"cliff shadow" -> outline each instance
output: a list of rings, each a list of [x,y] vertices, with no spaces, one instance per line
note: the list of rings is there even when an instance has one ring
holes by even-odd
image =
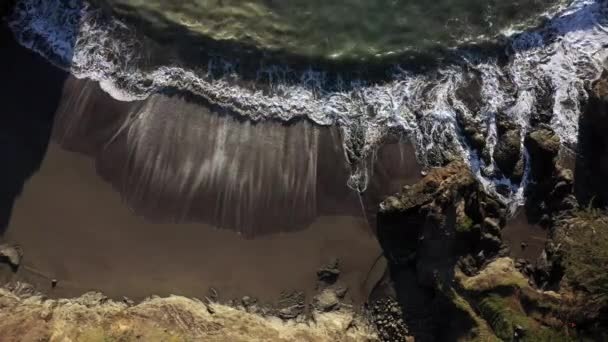
[[[608,130],[608,71],[604,71],[600,79],[587,87],[589,94],[589,100],[583,113],[579,118],[579,130],[578,143],[575,164],[575,194],[579,202],[583,205],[591,204],[595,206],[605,207],[608,203],[608,184],[605,179],[608,174],[608,140],[605,135]]]
[[[14,202],[20,194],[26,181],[38,170],[44,157],[50,137],[55,112],[62,94],[63,83],[67,76],[66,72],[52,66],[38,54],[19,45],[3,20],[0,24],[0,81],[0,164],[3,165],[0,169],[0,235],[4,233],[9,223]]]

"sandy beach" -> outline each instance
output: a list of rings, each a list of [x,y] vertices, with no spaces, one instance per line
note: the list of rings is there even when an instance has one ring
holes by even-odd
[[[24,252],[23,263],[16,274],[2,274],[5,281],[26,281],[54,297],[76,296],[90,290],[98,290],[116,298],[128,297],[138,299],[153,295],[178,294],[203,298],[213,286],[224,300],[248,295],[273,304],[284,291],[302,291],[310,298],[317,286],[316,271],[334,259],[340,259],[340,285],[348,288],[347,300],[361,305],[383,272],[376,270],[368,276],[382,251],[373,233],[374,211],[379,198],[398,190],[400,186],[417,178],[419,171],[411,145],[406,142],[392,142],[381,149],[374,160],[369,190],[361,197],[346,186],[349,169],[341,147],[339,130],[302,121],[285,124],[273,122],[251,123],[177,96],[156,95],[146,101],[126,103],[114,100],[94,83],[69,77],[32,53],[12,43],[3,43],[3,59],[20,58],[19,68],[7,68],[9,61],[3,64],[24,87],[11,87],[9,79],[3,78],[4,100],[18,119],[23,134],[6,139],[3,149],[11,151],[16,160],[27,160],[28,169],[15,175],[26,187],[7,199],[4,209],[14,207],[2,238],[6,242],[19,244]],[[49,101],[22,102],[29,89],[27,81],[42,87],[54,87],[53,92],[46,91]],[[31,129],[29,121],[44,117],[43,133]],[[40,145],[34,150],[19,142],[32,137],[39,137]],[[29,65],[38,68],[37,81],[25,70]],[[57,279],[58,285],[51,289],[51,279]],[[29,64],[23,63],[24,55],[32,60]],[[5,177],[7,184],[15,183]]]

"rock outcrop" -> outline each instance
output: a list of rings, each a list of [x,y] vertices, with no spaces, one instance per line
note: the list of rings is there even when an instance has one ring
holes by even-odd
[[[578,205],[577,200],[572,194],[574,180],[573,171],[560,165],[559,157],[562,147],[558,136],[553,130],[546,126],[541,125],[526,135],[525,144],[530,156],[531,172],[531,182],[526,189],[526,209],[529,220],[541,223],[544,227],[549,227],[557,212],[573,209]]]
[[[503,248],[500,238],[500,231],[505,219],[505,208],[497,201],[486,194],[464,162],[453,162],[445,167],[434,169],[419,182],[409,187],[405,187],[401,193],[389,197],[380,204],[380,212],[378,216],[379,238],[385,252],[392,263],[399,265],[411,264],[415,267],[418,280],[424,286],[433,287],[439,278],[445,281],[451,278],[453,266],[462,255],[472,254],[478,256],[480,261],[498,253]]]
[[[524,161],[522,157],[521,148],[522,137],[521,132],[521,128],[503,115],[497,117],[497,130],[498,140],[494,150],[493,157],[496,164],[506,177],[510,178],[514,182],[519,183],[522,179],[524,171]]]
[[[576,195],[581,203],[586,204],[593,200],[595,206],[608,206],[608,183],[606,179],[608,172],[608,130],[608,70],[606,70],[599,79],[589,85],[588,90],[589,100],[584,111],[579,120],[579,134],[577,150],[576,171]]]
[[[495,256],[506,252],[500,237],[505,220],[505,207],[485,193],[465,163],[456,160],[444,167],[432,169],[422,180],[411,186],[404,187],[403,191],[384,200],[380,205],[378,217],[378,237],[388,259],[399,302],[403,308],[405,322],[417,340],[424,341],[461,339],[467,336],[475,323],[474,319],[464,314],[465,308],[455,305],[449,289],[454,279],[454,269],[461,264],[471,275]]]

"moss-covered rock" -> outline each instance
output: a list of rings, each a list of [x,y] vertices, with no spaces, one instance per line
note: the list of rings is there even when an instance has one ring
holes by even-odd
[[[567,324],[561,319],[563,299],[558,293],[535,290],[530,284],[528,280],[521,272],[517,270],[512,259],[504,257],[497,259],[490,263],[477,274],[472,276],[467,276],[457,270],[456,275],[458,290],[462,292],[462,297],[467,299],[470,305],[477,310],[479,317],[485,320],[497,337],[504,341],[568,341],[575,340],[575,334],[567,332]]]
[[[569,336],[563,331],[558,331],[542,324],[527,314],[516,297],[512,296],[502,296],[496,293],[492,293],[483,297],[478,303],[478,309],[481,315],[488,323],[492,328],[495,334],[504,341],[556,341],[576,341],[575,336]]]
[[[467,335],[462,337],[461,341],[499,342],[501,341],[496,335],[492,329],[486,321],[478,315],[478,314],[468,301],[461,296],[458,292],[451,288],[447,292],[448,297],[450,298],[455,307],[459,309],[462,313],[470,318],[474,322],[474,326]]]
[[[470,292],[475,292],[479,293],[508,287],[511,288],[523,288],[528,286],[528,279],[516,269],[513,259],[506,257],[497,259],[488,265],[476,275],[469,277],[465,277],[461,274],[457,274],[457,276],[463,289]]]

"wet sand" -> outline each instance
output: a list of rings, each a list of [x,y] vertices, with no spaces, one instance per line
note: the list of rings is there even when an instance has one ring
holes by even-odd
[[[360,287],[374,259],[380,252],[376,241],[363,229],[366,224],[363,220],[352,217],[319,217],[307,229],[294,233],[271,235],[254,239],[245,239],[230,231],[216,229],[206,224],[155,224],[133,214],[122,202],[118,194],[97,176],[91,158],[62,150],[54,143],[49,149],[42,168],[27,185],[23,194],[16,204],[10,228],[5,235],[8,240],[20,243],[25,251],[24,264],[19,273],[23,278],[36,280],[34,273],[40,273],[45,278],[35,282],[50,287],[50,278],[58,278],[59,286],[50,292],[55,296],[68,296],[91,289],[100,290],[113,297],[127,296],[139,299],[154,294],[162,295],[173,294],[201,297],[205,295],[210,287],[215,287],[225,299],[249,294],[268,301],[276,300],[282,290],[301,290],[311,294],[314,289],[317,269],[335,257],[341,259],[342,281],[349,286],[352,297],[357,303],[364,299],[366,290]]]
[[[144,101],[128,103],[116,101],[100,90],[96,83],[70,78],[65,85],[61,104],[57,112],[53,136],[63,148],[87,154],[95,159],[97,172],[121,193],[125,201],[136,213],[156,222],[206,222],[218,227],[232,230],[251,238],[258,236],[301,229],[321,215],[332,214],[361,216],[361,210],[358,195],[346,187],[349,170],[342,151],[338,130],[333,127],[319,127],[306,120],[285,123],[270,121],[258,123],[240,119],[180,96],[156,94]]]
[[[545,246],[548,236],[548,231],[537,224],[529,223],[524,209],[520,208],[514,217],[508,221],[505,227],[502,231],[502,236],[504,241],[510,248],[510,256],[515,259],[519,258],[527,260],[533,263],[539,258]],[[525,243],[525,247],[522,248],[522,243]]]

